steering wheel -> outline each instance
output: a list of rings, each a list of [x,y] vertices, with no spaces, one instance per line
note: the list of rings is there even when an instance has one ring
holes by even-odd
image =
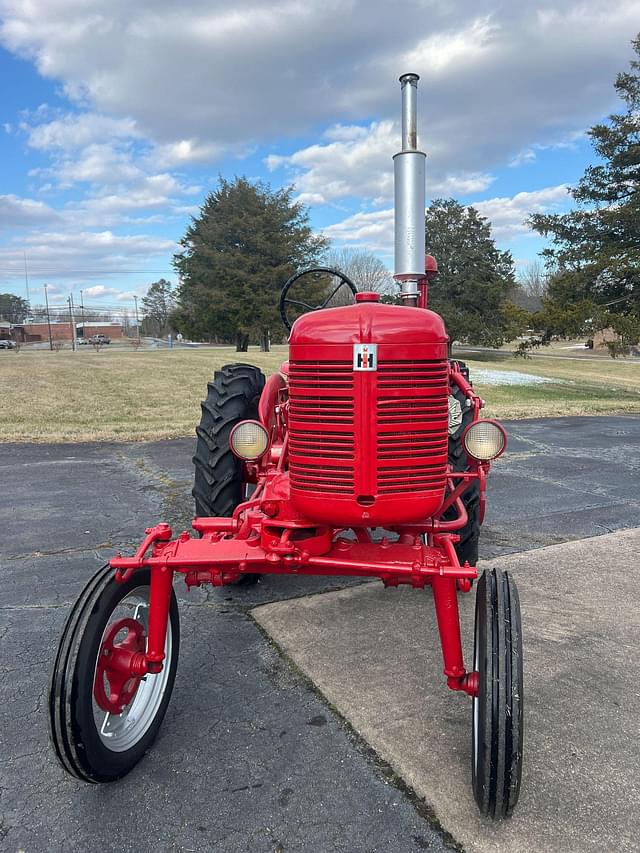
[[[287,305],[297,306],[312,312],[326,308],[333,298],[342,287],[347,286],[355,297],[358,292],[357,287],[347,275],[334,269],[326,267],[314,267],[295,274],[288,279],[281,291],[279,303],[279,309],[280,315],[287,330],[291,331],[292,324],[287,314]],[[292,286],[302,277],[320,273],[332,275],[339,280],[337,285],[321,303],[315,306],[303,301],[288,298],[288,294]]]

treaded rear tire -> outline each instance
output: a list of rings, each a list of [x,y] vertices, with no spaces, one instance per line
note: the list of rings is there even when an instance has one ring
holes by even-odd
[[[468,515],[467,525],[461,530],[457,532],[460,537],[460,541],[454,545],[460,563],[468,562],[472,566],[477,566],[480,531],[480,489],[477,480],[466,489],[461,498]],[[462,435],[466,427],[473,420],[473,410],[466,406],[466,397],[456,384],[452,382],[450,390],[451,395],[461,404],[463,417],[462,423],[453,435],[449,435],[448,452],[448,460],[454,471],[462,472],[469,470],[467,455],[462,443]],[[464,362],[456,360],[465,378],[469,379],[469,371]],[[444,515],[445,520],[456,517],[456,510],[453,506]]]
[[[227,365],[215,372],[213,381],[208,383],[207,397],[201,404],[202,414],[200,424],[196,427],[197,441],[193,461],[195,468],[194,484],[192,494],[195,500],[195,512],[197,516],[212,517],[229,517],[244,499],[241,461],[232,453],[229,444],[229,436],[234,426],[242,420],[257,419],[259,398],[265,383],[265,377],[259,368],[248,364],[238,363]],[[244,575],[240,582],[256,582],[258,574]]]

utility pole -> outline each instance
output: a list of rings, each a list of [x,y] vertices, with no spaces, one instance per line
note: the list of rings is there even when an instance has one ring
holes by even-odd
[[[50,319],[48,299],[48,295],[47,290],[48,286],[45,282],[44,288],[46,308],[49,342],[50,346],[50,350],[53,351],[53,345]]]
[[[140,342],[140,327],[138,311],[138,300],[137,295],[134,295],[135,311],[136,320],[137,338]]]
[[[83,290],[80,290],[81,304],[82,327],[82,333],[83,341],[85,338],[85,317],[84,313],[83,294]]]
[[[29,311],[31,312],[30,300],[29,285],[28,275],[27,260],[26,251],[24,251],[24,268],[25,278],[26,296],[27,302],[29,305]]]
[[[73,313],[73,306],[72,297],[71,294],[68,298],[69,314],[70,327],[72,339],[72,349],[75,353],[76,346],[75,341],[75,333]]]

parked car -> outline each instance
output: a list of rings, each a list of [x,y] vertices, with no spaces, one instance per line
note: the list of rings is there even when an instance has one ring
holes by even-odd
[[[88,340],[90,344],[111,344],[111,338],[105,335],[101,334],[96,334],[91,336]]]
[[[12,340],[8,339],[0,339],[0,349],[12,349],[16,347],[16,343]]]

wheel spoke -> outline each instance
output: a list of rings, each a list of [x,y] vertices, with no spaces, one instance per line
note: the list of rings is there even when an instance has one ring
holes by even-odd
[[[280,315],[286,328],[290,331],[292,327],[292,322],[287,314],[287,306],[291,305],[308,311],[321,310],[327,307],[338,291],[344,286],[348,287],[355,297],[358,291],[354,283],[343,273],[327,267],[318,267],[306,270],[292,276],[285,284],[281,292],[279,304]],[[292,286],[300,279],[305,276],[315,276],[338,278],[338,283],[327,297],[318,305],[312,306],[301,300],[289,299],[288,294]]]
[[[105,737],[112,737],[113,733],[108,731],[108,727],[111,715],[108,711],[105,715],[103,723],[100,730],[100,734]]]
[[[288,299],[288,298],[284,300],[284,304],[294,305],[308,309],[310,311],[318,310],[319,306],[312,306],[305,302],[296,300]]]
[[[346,286],[346,282],[342,279],[341,279],[338,284],[330,294],[319,307],[319,309],[323,309],[329,304],[331,300],[342,287]]]

